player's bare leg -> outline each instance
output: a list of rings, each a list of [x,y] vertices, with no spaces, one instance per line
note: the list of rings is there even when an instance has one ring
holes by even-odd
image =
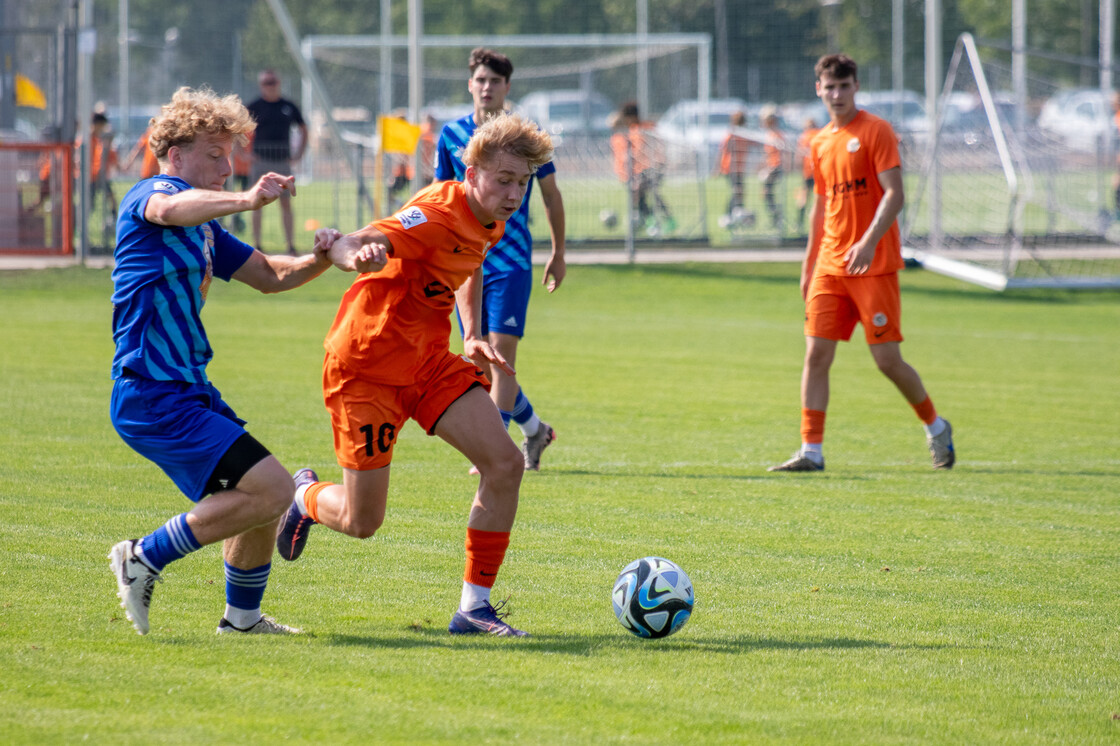
[[[801,384],[801,400],[802,412],[810,411],[822,413],[827,411],[830,394],[830,369],[835,357],[838,341],[817,337],[807,337]],[[801,447],[786,461],[778,465],[769,467],[768,471],[795,472],[822,471],[825,465],[820,442],[813,443],[803,442]]]
[[[878,367],[894,384],[912,406],[920,412],[920,406],[924,401],[929,408],[930,417],[933,413],[932,404],[928,401],[928,394],[917,371],[902,359],[899,342],[890,342],[870,346],[871,353]],[[951,469],[955,462],[955,449],[952,437],[952,428],[947,420],[937,416],[935,421],[925,423],[927,441],[934,469]]]
[[[488,634],[500,636],[526,636],[524,632],[514,628],[504,621],[505,614],[499,611],[504,604],[490,605],[490,592],[503,560],[516,514],[524,463],[522,455],[507,435],[501,416],[482,389],[476,388],[467,392],[449,407],[436,426],[436,434],[463,453],[479,469],[480,479],[468,521],[466,545],[467,561],[460,604],[449,625],[450,634]]]

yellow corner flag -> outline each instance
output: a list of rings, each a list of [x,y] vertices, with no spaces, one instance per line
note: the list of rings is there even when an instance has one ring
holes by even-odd
[[[379,116],[378,124],[381,135],[382,152],[402,154],[412,154],[415,150],[420,137],[420,127],[412,124],[403,119],[389,116]]]
[[[46,98],[41,88],[28,78],[18,73],[15,76],[16,105],[21,106],[40,109],[47,109],[47,104]]]

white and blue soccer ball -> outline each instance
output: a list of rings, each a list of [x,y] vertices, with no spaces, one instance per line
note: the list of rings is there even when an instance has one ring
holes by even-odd
[[[671,561],[660,557],[645,557],[632,562],[624,568],[615,583],[612,594],[612,602],[615,614],[620,624],[635,635],[644,638],[661,638],[672,634],[681,628],[691,616],[694,604],[694,594],[692,582],[684,570]]]

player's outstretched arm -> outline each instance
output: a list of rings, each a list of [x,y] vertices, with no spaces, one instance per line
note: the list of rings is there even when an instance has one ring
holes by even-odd
[[[157,225],[186,227],[200,225],[214,219],[239,212],[260,208],[276,200],[285,192],[295,193],[294,177],[269,173],[262,176],[251,189],[245,192],[228,192],[215,189],[201,188],[189,189],[172,194],[156,191],[149,199],[145,208],[145,219]]]
[[[392,244],[385,235],[371,226],[367,226],[359,231],[346,235],[324,235],[321,243],[317,232],[317,252],[320,248],[333,264],[343,271],[364,273],[369,272],[378,272],[386,266],[388,259],[392,254]]]
[[[306,283],[329,269],[332,263],[327,253],[322,247],[322,243],[340,233],[331,229],[320,229],[316,234],[316,238],[312,253],[300,256],[271,255],[255,250],[238,271],[232,277],[264,293],[274,293],[292,289]],[[321,238],[321,234],[325,235],[326,239]]]

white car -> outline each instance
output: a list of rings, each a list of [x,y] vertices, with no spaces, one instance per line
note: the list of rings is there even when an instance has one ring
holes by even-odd
[[[609,119],[615,108],[605,96],[594,91],[586,91],[578,89],[533,92],[525,96],[516,107],[518,111],[552,135],[557,144],[564,138],[595,136],[606,137],[610,132]]]
[[[865,110],[888,121],[894,129],[897,135],[905,140],[922,140],[930,129],[930,123],[926,111],[924,98],[915,92],[906,90],[865,91],[861,90],[856,93],[855,102],[858,108]]]
[[[1037,122],[1039,129],[1074,150],[1093,153],[1103,152],[1108,140],[1104,138],[1111,137],[1115,141],[1116,127],[1113,121],[1110,95],[1097,88],[1083,88],[1062,91],[1052,96],[1042,107]]]
[[[702,108],[698,100],[688,100],[680,101],[670,107],[658,121],[656,128],[657,133],[669,146],[696,152],[707,146],[710,158],[716,158],[720,145],[730,130],[730,117],[736,110],[748,115],[752,108],[744,101],[737,98],[722,99],[709,99],[707,113],[708,121],[705,129],[701,123]],[[762,130],[745,130],[744,134],[751,139],[760,141],[764,135]]]

